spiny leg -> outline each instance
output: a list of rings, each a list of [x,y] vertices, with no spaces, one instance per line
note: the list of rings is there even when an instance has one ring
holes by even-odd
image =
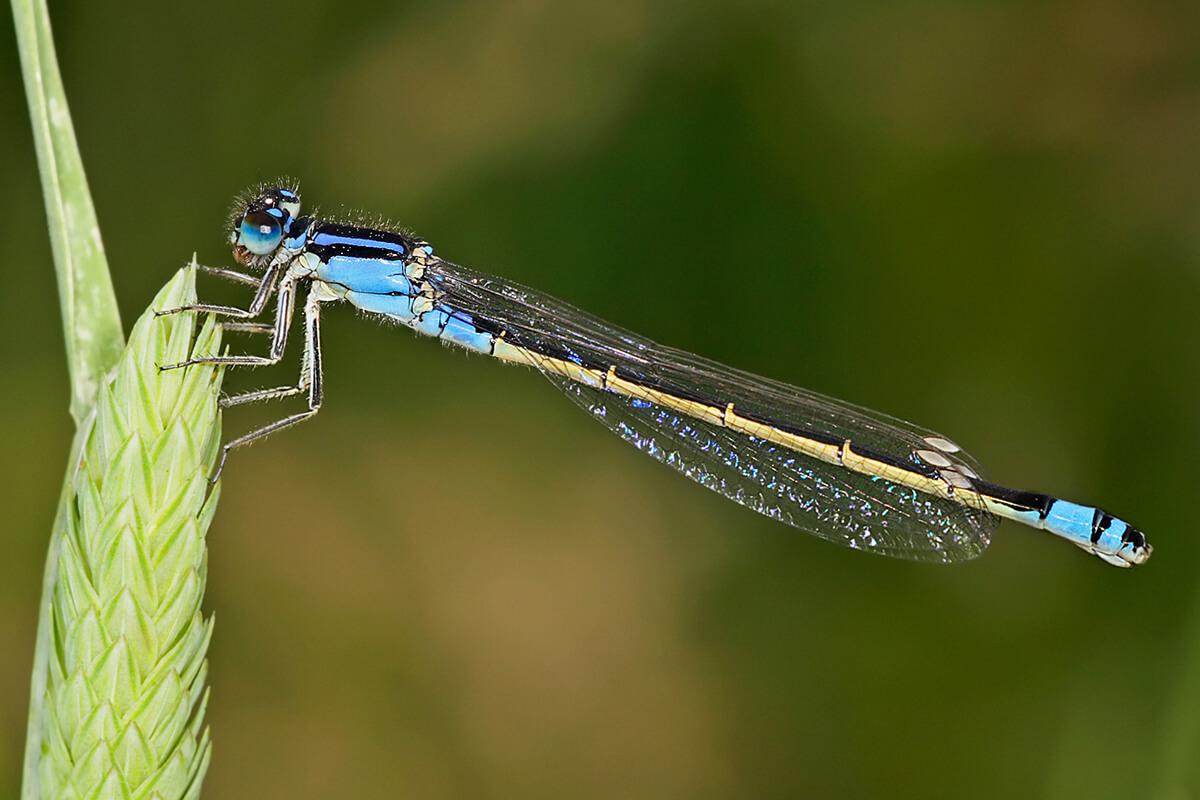
[[[206,273],[232,281],[255,287],[258,287],[262,281],[260,277],[225,268],[211,267],[197,264],[198,269]]]
[[[265,308],[277,284],[282,273],[282,267],[278,265],[273,265],[268,268],[261,281],[257,282],[258,289],[248,309],[244,309],[228,306],[205,304],[193,304],[155,311],[155,316],[162,316],[190,311],[199,312],[206,312],[241,319],[251,319],[260,315]]]
[[[198,269],[208,274],[228,280],[257,288],[261,286],[266,276],[260,277],[230,269],[206,266],[201,264],[196,264]],[[240,322],[227,322],[222,325],[225,331],[254,333],[259,334],[269,334],[275,330],[275,325],[268,323]],[[168,310],[159,313],[164,314],[172,312]]]
[[[196,364],[245,366],[260,366],[277,364],[281,359],[285,350],[294,308],[295,281],[286,276],[280,283],[276,305],[276,318],[269,356],[242,355],[228,356],[198,356],[174,364],[160,365],[159,370],[169,370]]]
[[[244,405],[248,403],[264,403],[273,399],[279,399],[301,395],[308,390],[311,380],[312,371],[310,351],[308,341],[311,337],[308,327],[308,308],[306,304],[305,309],[305,344],[304,353],[300,358],[300,378],[294,386],[277,386],[272,389],[258,389],[220,398],[221,408],[231,408],[235,405]]]
[[[302,383],[298,385],[260,389],[223,397],[219,400],[219,405],[223,408],[227,408],[240,405],[286,398],[305,392],[308,388]]]
[[[227,408],[240,405],[282,399],[304,393],[309,390],[310,378],[312,373],[310,349],[308,345],[311,335],[308,329],[309,323],[309,310],[306,302],[305,317],[306,322],[305,341],[306,345],[302,354],[300,377],[296,385],[260,389],[222,397],[219,403],[222,408]],[[230,327],[227,323],[226,328]]]
[[[217,469],[210,480],[215,482],[222,472],[229,454],[232,450],[246,445],[310,418],[319,411],[323,398],[323,374],[320,335],[319,303],[314,292],[310,291],[305,302],[305,344],[300,378],[297,386],[248,393],[224,400],[222,405],[233,405],[228,401],[252,402],[250,396],[257,395],[256,399],[268,399],[308,391],[308,410],[288,416],[229,441],[223,446]]]
[[[274,332],[274,324],[264,323],[238,322],[227,322],[222,325],[223,329],[228,332],[244,332],[260,334],[268,334]]]

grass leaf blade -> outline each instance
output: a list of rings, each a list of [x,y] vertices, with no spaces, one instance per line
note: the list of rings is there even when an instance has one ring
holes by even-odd
[[[86,179],[57,62],[45,0],[12,0],[19,51],[39,166],[59,292],[71,385],[70,411],[77,427],[91,408],[102,376],[116,363],[123,346],[122,327],[95,212]]]

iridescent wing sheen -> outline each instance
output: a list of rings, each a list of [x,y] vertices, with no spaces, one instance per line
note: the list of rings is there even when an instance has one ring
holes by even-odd
[[[806,456],[794,450],[636,398],[577,383],[553,367],[556,358],[602,370],[614,367],[623,378],[721,407],[734,402],[738,411],[779,425],[833,436],[903,461],[920,464],[917,452],[930,450],[929,438],[951,445],[954,462],[968,474],[978,475],[978,465],[938,434],[896,419],[775,380],[760,377],[630,333],[561,301],[522,286],[435,259],[425,274],[440,294],[440,302],[504,333],[507,340],[536,353],[530,360],[564,393],[625,440],[705,487],[769,517],[846,546],[891,556],[924,561],[949,562],[974,558],[988,546],[997,518],[962,504]]]

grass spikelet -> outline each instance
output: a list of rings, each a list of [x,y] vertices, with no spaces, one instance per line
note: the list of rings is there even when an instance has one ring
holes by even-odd
[[[212,617],[205,619],[201,607],[206,575],[205,536],[219,493],[207,483],[219,448],[220,414],[217,403],[221,372],[205,365],[160,373],[156,365],[186,360],[192,353],[214,353],[220,348],[220,330],[211,317],[198,327],[193,313],[156,318],[152,310],[194,302],[194,267],[177,273],[135,325],[117,367],[99,387],[95,411],[84,434],[55,536],[57,568],[50,604],[51,636],[40,732],[37,796],[49,798],[197,798],[210,753],[209,734],[204,726],[206,651],[212,632]]]

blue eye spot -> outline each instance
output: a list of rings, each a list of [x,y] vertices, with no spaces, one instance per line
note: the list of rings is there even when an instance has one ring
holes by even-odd
[[[267,255],[274,251],[278,246],[282,238],[282,230],[279,220],[273,215],[265,211],[247,213],[240,224],[239,235],[240,242],[247,250],[256,255]]]

